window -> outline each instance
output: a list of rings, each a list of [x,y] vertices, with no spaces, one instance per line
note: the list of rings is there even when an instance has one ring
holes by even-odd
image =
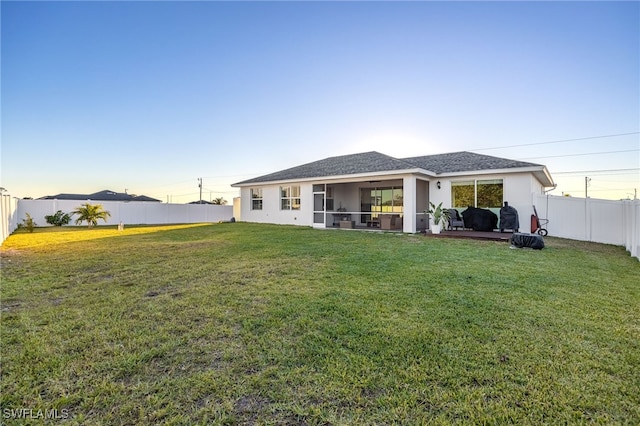
[[[379,213],[390,213],[403,214],[403,187],[386,187],[384,188],[361,188],[361,212],[371,212],[371,215],[362,215],[363,220],[366,218],[377,218]]]
[[[503,203],[503,183],[501,179],[497,179],[495,180],[481,180],[477,181],[477,207],[484,208],[501,208]]]
[[[262,188],[251,188],[251,209],[254,210],[262,210],[263,206],[263,201]]]
[[[393,190],[392,203],[392,212],[395,213],[402,213],[403,211],[403,188],[394,188]]]
[[[300,199],[300,186],[287,186],[283,187],[280,187],[281,197],[281,210],[299,210],[301,202]]]
[[[465,208],[469,206],[475,206],[475,181],[461,181],[459,182],[452,182],[452,207],[457,208]]]
[[[457,208],[465,208],[469,206],[484,208],[500,208],[503,203],[503,179],[494,179],[492,180],[486,180],[466,181],[452,182],[452,207]]]

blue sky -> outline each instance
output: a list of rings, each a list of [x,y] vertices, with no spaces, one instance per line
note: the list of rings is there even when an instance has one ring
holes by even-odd
[[[399,158],[464,150],[546,164],[559,186],[552,194],[584,197],[585,176],[590,177],[589,197],[617,199],[631,197],[640,184],[640,2],[64,2],[1,2],[2,186],[17,197],[39,197],[63,192],[88,193],[104,189],[140,194],[180,203],[198,200],[198,178],[203,177],[204,199],[223,197],[230,201],[238,192],[231,183],[327,157],[374,150]]]

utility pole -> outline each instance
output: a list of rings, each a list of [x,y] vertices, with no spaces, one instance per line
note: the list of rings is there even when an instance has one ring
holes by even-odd
[[[591,180],[591,178],[587,177],[585,177],[585,198],[588,198],[588,185]]]
[[[198,187],[199,185],[200,199],[200,204],[202,204],[202,178],[198,178],[199,183]]]

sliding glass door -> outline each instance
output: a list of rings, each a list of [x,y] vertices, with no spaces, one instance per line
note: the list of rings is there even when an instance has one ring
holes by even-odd
[[[361,223],[365,223],[371,225],[376,223],[380,214],[403,214],[403,187],[375,187],[373,188],[361,188],[360,193],[362,215],[361,216]]]

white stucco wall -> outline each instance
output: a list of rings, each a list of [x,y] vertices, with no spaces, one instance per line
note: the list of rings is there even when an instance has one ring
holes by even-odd
[[[482,180],[503,179],[503,199],[517,210],[520,219],[521,227],[528,226],[530,217],[533,212],[532,203],[533,196],[544,194],[544,189],[538,180],[531,173],[515,173],[513,174],[481,174],[465,176],[432,178],[428,183],[421,180],[415,182],[416,196],[412,205],[415,210],[414,225],[407,221],[407,216],[412,209],[408,206],[409,199],[407,182],[411,181],[412,177],[405,177],[405,224],[411,224],[405,227],[405,232],[414,232],[425,228],[423,210],[428,209],[429,201],[437,205],[441,202],[444,207],[451,207],[451,192],[452,182],[465,180]],[[440,181],[440,188],[436,185]],[[427,208],[421,208],[424,204]]]
[[[424,227],[424,223],[420,221],[423,209],[419,206],[427,199],[437,205],[441,202],[445,208],[451,206],[451,185],[452,181],[503,179],[504,199],[519,212],[521,227],[526,228],[533,210],[533,197],[544,193],[544,189],[531,173],[514,173],[512,174],[480,174],[464,176],[432,178],[428,181],[416,180],[416,175],[395,176],[393,180],[383,179],[379,180],[372,178],[371,181],[343,182],[336,180],[334,190],[334,209],[343,208],[348,212],[360,212],[360,188],[391,184],[403,185],[405,191],[404,232],[414,232]],[[263,192],[263,209],[255,211],[251,209],[250,187],[241,188],[241,217],[243,221],[254,222],[313,226],[313,182],[300,183],[301,191],[301,210],[280,210],[280,184],[272,185],[259,185]],[[409,195],[409,191],[416,191],[416,196]],[[440,188],[436,187],[439,180]],[[324,183],[324,180],[314,183]],[[418,179],[427,179],[425,176]],[[337,200],[341,200],[341,206]]]
[[[471,175],[462,177],[444,178],[433,179],[429,183],[430,201],[437,205],[442,202],[445,207],[451,206],[451,192],[452,182],[470,180],[480,180],[503,179],[503,200],[508,202],[510,206],[514,207],[518,212],[521,228],[528,231],[530,217],[533,212],[533,197],[544,194],[544,188],[536,178],[530,173],[515,173],[513,174],[499,174]],[[436,188],[439,180],[441,185],[440,189]]]
[[[252,210],[251,192],[250,188],[241,188],[241,217],[243,221],[262,223],[288,224],[292,225],[313,226],[313,188],[311,183],[300,183],[301,205],[299,210],[281,210],[280,205],[280,189],[281,185],[266,185],[256,186],[256,188],[262,188],[263,202],[262,210]]]

